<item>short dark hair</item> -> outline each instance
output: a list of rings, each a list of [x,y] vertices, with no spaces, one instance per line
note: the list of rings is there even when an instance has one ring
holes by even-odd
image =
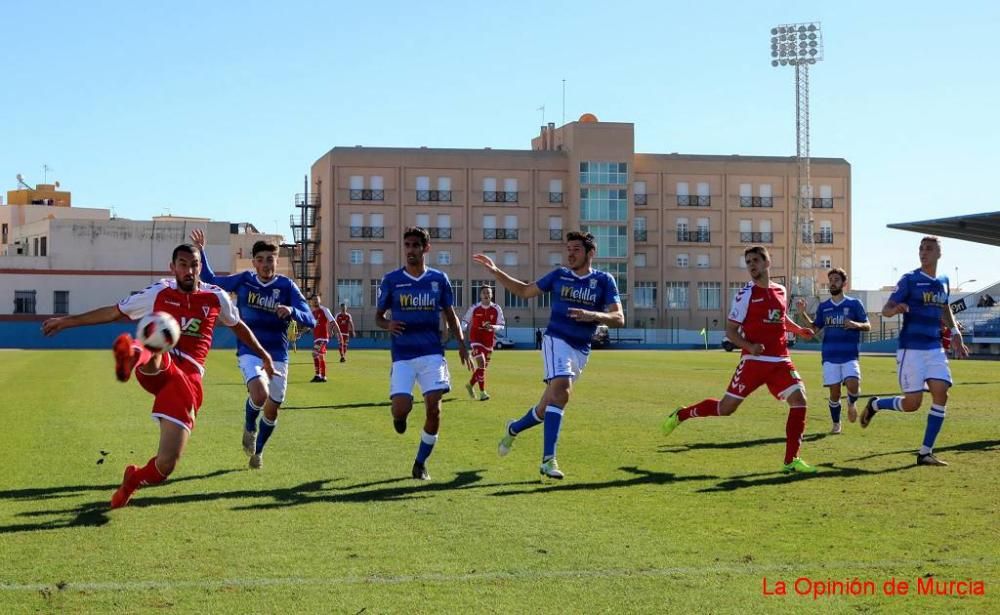
[[[767,248],[761,245],[753,245],[744,250],[744,259],[751,254],[758,254],[766,260],[770,260],[769,254]]]
[[[840,275],[842,282],[846,282],[848,278],[846,271],[844,269],[837,267],[830,269],[827,275],[829,276],[835,274]]]
[[[190,243],[182,243],[175,247],[172,253],[171,262],[176,262],[179,253],[187,253],[193,255],[200,255],[201,253],[200,249],[196,246]]]
[[[567,241],[580,241],[588,253],[596,250],[596,246],[593,235],[589,233],[584,233],[576,231],[572,231],[567,234]]]
[[[429,245],[430,241],[430,236],[428,231],[421,227],[414,226],[412,227],[407,227],[404,232],[403,236],[404,240],[410,237],[415,237],[419,238],[422,246],[425,247]]]
[[[931,242],[936,244],[940,247],[941,243],[939,237],[930,235],[925,236],[921,239],[921,243],[927,242]]]
[[[344,308],[348,307],[346,302],[341,302],[340,305],[340,307]]]
[[[252,247],[252,256],[256,256],[260,252],[278,252],[279,248],[277,244],[271,241],[263,240],[259,240],[254,243]]]

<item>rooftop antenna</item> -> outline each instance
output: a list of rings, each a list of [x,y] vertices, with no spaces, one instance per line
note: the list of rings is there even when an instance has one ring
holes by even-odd
[[[43,183],[47,183],[47,172],[55,170],[50,167],[47,164],[43,163]]]
[[[541,124],[545,126],[545,106],[544,104],[535,110],[542,112],[541,113]]]
[[[566,90],[566,79],[562,79],[562,120],[561,124],[565,125],[566,122],[565,117],[565,112]]]

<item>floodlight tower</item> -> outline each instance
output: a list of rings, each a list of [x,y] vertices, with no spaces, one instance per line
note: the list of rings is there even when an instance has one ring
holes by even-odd
[[[813,201],[810,174],[809,67],[823,59],[823,48],[820,22],[808,23],[786,24],[771,28],[771,65],[775,67],[792,65],[795,70],[796,94],[796,155],[798,170],[798,199],[795,216],[795,231],[793,238],[790,273],[792,282],[791,294],[799,296],[817,296],[815,273],[816,262],[812,208]],[[808,267],[803,264],[803,259],[808,259]]]

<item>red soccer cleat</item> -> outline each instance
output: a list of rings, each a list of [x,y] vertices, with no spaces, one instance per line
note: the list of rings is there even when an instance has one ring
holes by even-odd
[[[115,374],[117,379],[121,382],[126,382],[130,379],[132,372],[135,367],[139,357],[139,353],[133,345],[133,341],[130,335],[123,333],[116,338],[113,344],[113,351],[115,359]]]
[[[138,485],[131,485],[131,480],[134,475],[139,469],[137,465],[128,465],[125,469],[122,484],[112,496],[110,504],[110,509],[115,509],[123,507],[128,504]]]

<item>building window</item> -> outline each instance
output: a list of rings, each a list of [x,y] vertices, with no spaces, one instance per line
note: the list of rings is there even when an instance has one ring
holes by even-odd
[[[516,251],[505,251],[503,255],[503,262],[504,266],[518,266],[518,255]]]
[[[690,194],[688,182],[676,182],[676,195],[679,197],[686,197]]]
[[[664,292],[666,305],[666,309],[687,309],[689,306],[689,282],[665,282]]]
[[[349,198],[352,200],[375,201],[384,201],[384,181],[382,176],[371,176],[369,180],[371,188],[367,189],[364,188],[364,176],[350,176],[350,191]]]
[[[451,257],[451,252],[447,250],[441,250],[437,252],[436,261],[438,265],[450,265],[452,260]]]
[[[615,278],[617,285],[621,292],[627,292],[628,284],[628,275],[627,262],[619,261],[600,261],[595,259],[593,262],[593,268],[599,270],[607,272]]]
[[[746,282],[730,282],[728,289],[728,300],[727,305],[732,305],[738,292],[746,286]]]
[[[820,221],[819,233],[817,234],[815,239],[816,243],[829,244],[833,244],[833,235],[832,222],[828,221]]]
[[[528,308],[528,300],[518,296],[505,288],[504,295],[504,303],[506,307],[513,308]]]
[[[36,290],[15,290],[14,309],[14,314],[36,314]]]
[[[581,221],[625,221],[628,213],[627,194],[627,189],[607,189],[581,188],[580,193]]]
[[[7,223],[3,223],[0,227],[0,244],[8,244],[8,231],[9,227]]]
[[[518,196],[518,180],[515,178],[508,178],[504,180],[504,195],[503,202],[512,203],[517,203],[519,199]]]
[[[562,179],[551,179],[549,183],[549,203],[563,203],[563,196]]]
[[[681,253],[676,255],[676,268],[689,268],[689,255],[686,253]]]
[[[634,263],[636,267],[646,267],[647,261],[647,257],[646,253],[636,253],[634,257]]]
[[[453,301],[455,307],[461,307],[464,305],[463,284],[463,280],[450,279],[451,284],[453,291]]]
[[[337,303],[346,303],[348,307],[362,307],[362,280],[358,279],[337,279]]]
[[[379,249],[374,249],[369,251],[370,264],[375,265],[382,265],[384,261],[384,254],[383,250]]]
[[[364,177],[359,175],[351,175],[349,181],[350,191],[360,190],[364,189]]]
[[[561,253],[557,252],[550,252],[549,255],[548,262],[550,266],[557,267],[561,266],[562,262],[562,257]]]
[[[720,309],[721,295],[721,283],[717,282],[698,282],[698,300],[699,308],[703,310],[716,310]]]
[[[587,161],[580,163],[580,184],[596,184],[627,185],[628,179],[628,164],[623,162]]]
[[[375,306],[377,305],[378,293],[380,285],[380,279],[370,279],[370,305]]]
[[[633,192],[634,202],[636,206],[643,206],[647,205],[647,185],[645,181],[636,181],[633,185]]]
[[[483,287],[488,287],[492,289],[494,297],[496,298],[496,291],[495,282],[492,280],[472,280],[470,284],[470,305],[474,305],[480,301],[479,295]]]
[[[551,308],[551,293],[545,292],[547,293],[543,293],[537,297],[537,308],[542,309]]]
[[[832,258],[828,256],[820,256],[819,258],[820,264],[820,268],[827,270],[832,269]]]
[[[563,238],[563,223],[561,217],[553,216],[549,216],[549,241],[561,241]]]
[[[598,257],[605,258],[622,258],[626,257],[628,252],[627,227],[623,225],[582,225],[580,230],[584,233],[589,233],[593,234],[597,248],[596,252]]]
[[[355,265],[363,264],[363,250],[359,249],[352,249],[350,252],[350,264]]]
[[[32,255],[35,256],[39,256],[39,238],[34,236],[33,241],[33,250]]]
[[[633,228],[634,241],[639,242],[646,242],[647,240],[646,218],[638,216],[634,218],[634,230]]]
[[[47,256],[47,236],[40,237],[40,249],[39,256]]]
[[[53,291],[53,314],[69,314],[69,291]]]
[[[636,282],[634,293],[634,298],[633,305],[637,308],[654,308],[657,306],[656,299],[656,282]]]
[[[696,257],[696,268],[709,268],[710,264],[709,255],[707,254],[698,254]]]

